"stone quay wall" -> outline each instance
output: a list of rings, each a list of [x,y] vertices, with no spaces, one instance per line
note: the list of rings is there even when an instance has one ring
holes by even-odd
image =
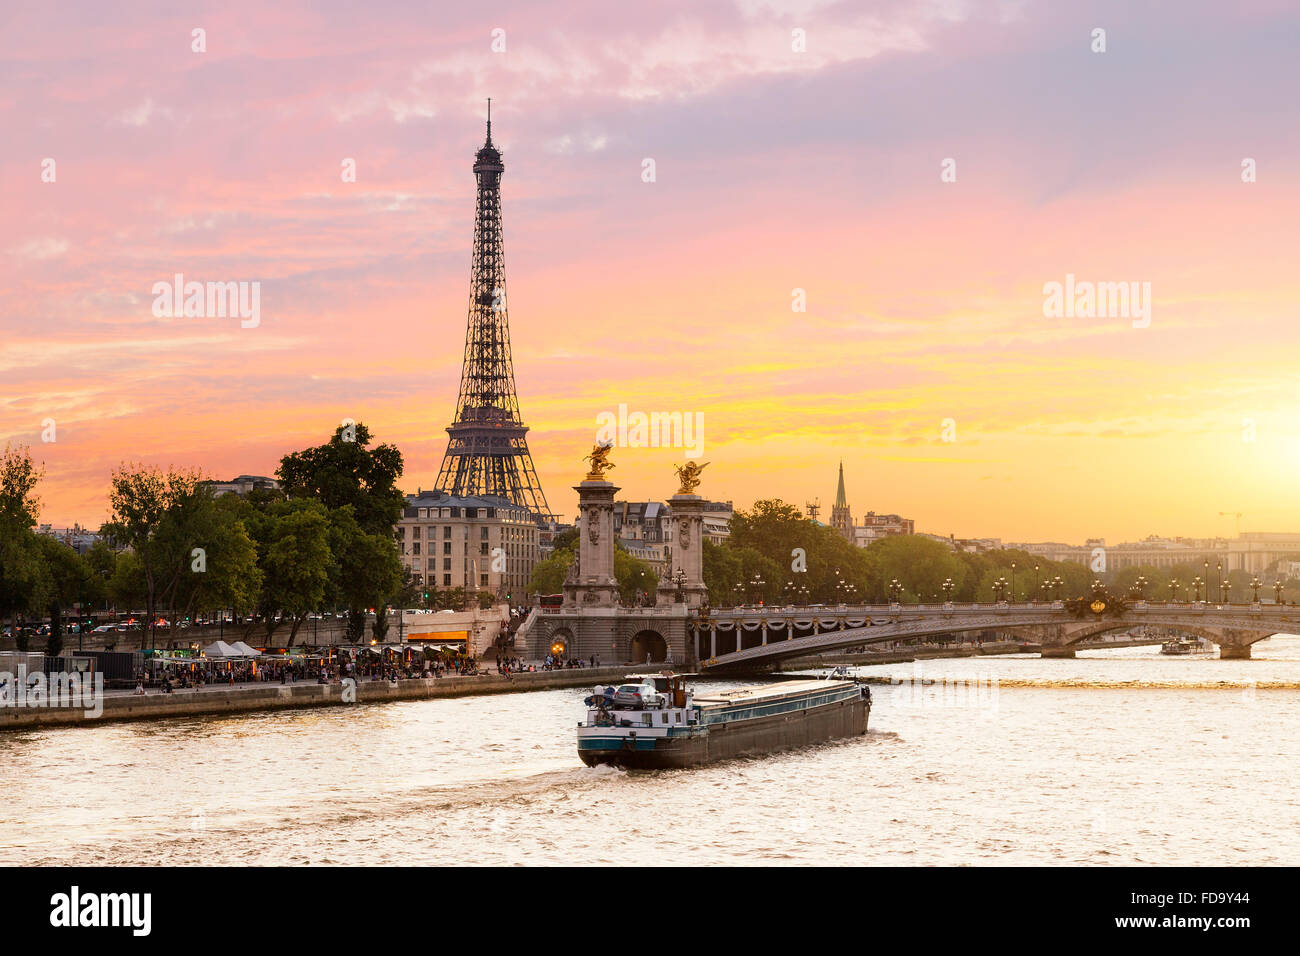
[[[99,717],[87,717],[81,708],[0,707],[0,730],[75,725],[88,726],[113,721],[225,714],[303,707],[346,706],[401,700],[415,700],[530,691],[621,682],[632,664],[594,668],[581,668],[520,674],[408,679],[397,681],[357,681],[354,702],[344,701],[344,685],[301,682],[294,684],[262,683],[177,690],[168,695],[155,690],[144,695],[116,692],[102,696],[103,712]]]

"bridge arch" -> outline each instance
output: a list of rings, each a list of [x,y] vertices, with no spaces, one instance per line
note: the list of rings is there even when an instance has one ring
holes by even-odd
[[[559,627],[550,633],[550,641],[547,652],[554,657],[567,659],[574,645],[574,635],[568,627]]]
[[[811,634],[802,628],[804,614],[798,608],[781,616],[792,617],[794,625],[760,640],[763,632],[757,630],[770,611],[741,609],[717,612],[709,621],[710,655],[700,655],[706,669],[763,669],[786,659],[890,641],[941,640],[963,632],[994,631],[1019,635],[1042,646],[1044,656],[1073,656],[1077,643],[1103,633],[1148,625],[1206,637],[1219,645],[1222,659],[1249,658],[1251,645],[1278,632],[1300,633],[1300,607],[1289,605],[1138,604],[1117,616],[1081,618],[1058,601],[1050,604],[890,606],[857,610],[849,620],[826,620],[817,611]],[[727,631],[741,638],[733,643],[722,638]],[[864,618],[861,626],[853,626],[860,614]]]
[[[651,629],[642,629],[632,639],[629,646],[629,659],[634,663],[654,663],[661,662],[667,659],[668,647],[666,640],[658,631]]]

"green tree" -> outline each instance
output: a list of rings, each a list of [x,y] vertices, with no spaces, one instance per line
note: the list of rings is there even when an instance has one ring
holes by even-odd
[[[904,588],[902,600],[929,602],[943,599],[944,593],[942,587],[946,580],[951,579],[955,588],[960,588],[965,580],[967,565],[947,545],[929,538],[913,535],[897,535],[883,538],[872,543],[868,550],[877,561],[886,587],[891,580],[897,579]]]
[[[551,542],[551,546],[553,550],[567,550],[576,553],[579,543],[579,529],[575,526],[566,529],[554,535]]]
[[[85,582],[85,593],[82,597],[83,612],[88,613],[87,608],[96,608],[107,611],[109,602],[108,583],[116,569],[119,554],[106,541],[99,539],[94,542],[83,558],[89,572]]]
[[[142,606],[145,602],[146,587],[141,563],[137,555],[131,552],[122,552],[115,563],[113,573],[107,584],[107,589],[111,603],[120,610],[133,610]]]
[[[6,446],[0,464],[0,619],[8,617],[20,650],[26,650],[26,636],[19,628],[18,615],[39,612],[47,602],[50,583],[37,535],[32,531],[39,513],[39,501],[34,490],[44,471],[34,464],[27,446]]]
[[[86,589],[87,582],[92,573],[88,564],[74,549],[52,537],[40,535],[39,546],[48,581],[46,591],[48,612],[50,617],[51,631],[46,647],[46,653],[56,657],[63,645],[63,610],[77,603]]]
[[[352,505],[345,505],[330,512],[330,546],[333,557],[330,579],[330,592],[335,603],[348,609],[348,638],[357,643],[364,637],[364,626],[368,608],[374,608],[376,613],[376,637],[382,637],[387,632],[386,607],[402,588],[403,569],[390,528],[385,533],[367,533],[356,518]]]
[[[261,589],[262,573],[258,565],[257,548],[245,522],[245,512],[237,495],[228,495],[216,500],[193,521],[183,541],[191,550],[183,552],[190,558],[177,579],[170,601],[173,625],[180,620],[192,619],[198,611],[223,611],[230,608],[237,616],[244,616],[255,607]],[[202,548],[201,558],[194,554],[194,548]]]
[[[405,505],[405,498],[395,484],[403,472],[403,457],[395,446],[383,443],[370,450],[371,433],[363,423],[348,426],[340,426],[328,443],[290,454],[282,458],[277,474],[283,491],[289,497],[319,500],[330,511],[352,506],[356,521],[366,533],[391,536]]]
[[[884,591],[877,559],[865,549],[857,547],[832,528],[809,520],[795,507],[779,500],[759,500],[750,511],[736,511],[730,523],[731,536],[724,546],[742,555],[747,551],[757,552],[764,560],[756,561],[752,556],[742,558],[744,580],[740,582],[717,582],[735,591],[735,583],[743,583],[747,601],[757,596],[769,602],[791,599],[796,589],[807,588],[810,602],[827,603],[850,599],[863,602]],[[752,583],[756,572],[764,582],[760,595],[755,595]],[[733,595],[712,595],[711,600],[725,602]],[[706,549],[706,582],[710,574]]]
[[[567,548],[557,548],[545,559],[534,565],[527,589],[529,594],[537,594],[548,595],[560,593],[569,568],[574,561],[575,553]]]
[[[324,606],[335,562],[330,545],[331,525],[328,513],[322,503],[306,500],[271,502],[265,511],[254,511],[248,528],[257,546],[258,566],[263,577],[253,622],[249,624],[246,633],[260,620],[268,643],[283,623],[291,625],[287,646],[292,646],[298,632],[309,613]]]
[[[189,563],[194,529],[202,524],[212,504],[212,493],[197,470],[162,470],[154,466],[124,465],[112,474],[110,490],[110,519],[100,531],[115,547],[131,549],[139,561],[143,580],[147,635],[148,647],[156,647],[160,599],[170,596]]]
[[[619,586],[620,600],[625,605],[634,606],[638,604],[638,594],[643,593],[653,599],[658,585],[659,578],[653,567],[647,562],[633,556],[617,541],[614,556],[614,573]]]

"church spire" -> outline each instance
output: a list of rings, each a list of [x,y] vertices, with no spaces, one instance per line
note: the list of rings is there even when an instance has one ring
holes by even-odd
[[[831,513],[831,526],[842,534],[850,542],[854,541],[854,529],[853,520],[847,500],[842,460],[840,463],[836,498]]]

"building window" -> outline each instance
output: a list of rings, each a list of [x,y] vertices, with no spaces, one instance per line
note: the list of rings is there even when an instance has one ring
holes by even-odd
[[[444,574],[443,581],[444,587],[450,587],[452,582],[451,581],[451,574]]]
[[[480,538],[484,541],[488,540],[489,536],[489,530],[487,527],[483,527],[479,530],[481,531]]]
[[[415,555],[419,555],[421,553],[420,550],[421,547],[420,542],[417,541],[412,544],[413,549],[412,553]]]
[[[421,537],[419,525],[412,527],[412,538],[417,539]]]
[[[451,526],[444,526],[443,531],[443,535],[444,539],[450,539],[452,536],[452,530]]]
[[[443,551],[444,555],[448,555],[452,553],[450,541],[445,541],[443,547]]]
[[[488,574],[480,574],[480,587],[484,588],[488,587]]]
[[[451,558],[443,558],[443,571],[451,571],[452,560]]]

